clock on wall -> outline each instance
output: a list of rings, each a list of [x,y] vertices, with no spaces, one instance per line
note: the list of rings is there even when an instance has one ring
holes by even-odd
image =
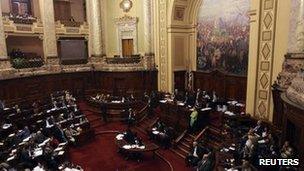
[[[120,4],[120,8],[123,9],[124,12],[129,12],[133,5],[133,2],[130,0],[122,0],[122,2]]]

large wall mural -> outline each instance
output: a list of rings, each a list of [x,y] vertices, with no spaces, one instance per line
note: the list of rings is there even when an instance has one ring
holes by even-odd
[[[201,71],[209,71],[218,70],[228,74],[243,75],[247,75],[248,54],[249,48],[249,4],[250,4],[249,0],[204,0],[202,4],[198,15],[197,36],[197,69]]]

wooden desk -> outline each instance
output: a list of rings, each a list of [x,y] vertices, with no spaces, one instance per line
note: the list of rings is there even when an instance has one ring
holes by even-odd
[[[143,153],[152,152],[153,154],[153,159],[155,155],[155,153],[159,148],[160,147],[155,144],[154,143],[144,144],[145,147],[144,148],[140,148],[136,147],[127,149],[128,148],[124,148],[125,145],[133,145],[131,144],[130,144],[126,141],[123,139],[117,139],[115,136],[115,141],[117,146],[118,146],[120,152],[122,152],[124,154],[131,155],[135,154],[139,154]]]
[[[179,133],[183,132],[183,131],[188,129],[190,121],[190,116],[192,112],[189,108],[185,106],[178,105],[175,103],[171,102],[161,103],[160,101],[159,105],[160,111],[159,116],[162,121],[168,126],[173,128]],[[198,110],[198,118],[197,122],[199,123],[198,128],[199,126],[200,130],[205,126],[208,120],[209,112],[210,111],[204,111]]]

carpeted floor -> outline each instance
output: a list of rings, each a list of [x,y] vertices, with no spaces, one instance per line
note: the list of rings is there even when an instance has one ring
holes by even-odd
[[[170,171],[169,165],[164,161],[158,157],[153,158],[152,153],[148,153],[144,154],[144,161],[139,163],[136,161],[129,160],[125,160],[121,155],[117,153],[117,147],[115,143],[115,134],[99,134],[100,132],[105,131],[124,131],[127,127],[121,122],[111,122],[106,124],[101,121],[99,114],[89,111],[89,107],[86,103],[82,102],[79,105],[80,109],[84,112],[90,122],[92,127],[97,135],[95,137],[92,141],[80,147],[71,148],[69,155],[71,162],[79,165],[83,167],[85,171]],[[174,171],[187,171],[192,169],[185,167],[184,161],[179,157],[175,154],[169,150],[159,149],[157,153],[164,157],[173,167]],[[144,142],[148,141],[146,136],[138,131],[138,135],[143,138]]]

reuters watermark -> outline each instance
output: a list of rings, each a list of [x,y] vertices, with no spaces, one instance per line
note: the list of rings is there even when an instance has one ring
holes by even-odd
[[[259,165],[262,166],[299,166],[300,162],[299,159],[259,159]]]

